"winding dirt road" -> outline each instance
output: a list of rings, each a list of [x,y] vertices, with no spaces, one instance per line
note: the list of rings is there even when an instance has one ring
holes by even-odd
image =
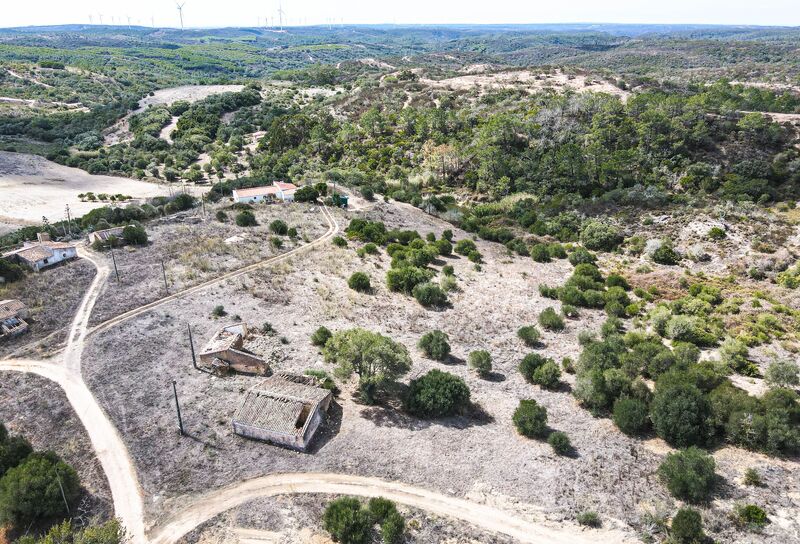
[[[543,544],[587,544],[600,541],[613,544],[630,542],[625,533],[613,530],[582,531],[573,526],[552,527],[524,520],[496,508],[401,483],[343,474],[315,473],[274,474],[245,481],[197,496],[184,498],[189,505],[149,531],[145,532],[143,497],[133,461],[120,434],[83,380],[81,373],[81,362],[86,336],[104,330],[186,295],[249,272],[284,260],[300,252],[325,242],[339,231],[335,217],[323,206],[322,211],[329,225],[327,232],[312,242],[283,254],[229,273],[127,312],[89,329],[88,324],[93,307],[110,272],[107,264],[96,258],[96,254],[81,247],[78,253],[97,267],[97,273],[86,293],[72,322],[66,347],[60,355],[48,360],[14,359],[0,360],[0,370],[33,373],[51,380],[60,385],[84,426],[109,482],[116,515],[129,534],[131,544],[165,544],[175,542],[199,525],[232,508],[258,498],[297,493],[323,493],[373,497],[382,496],[403,504],[465,521],[483,529],[511,536],[521,542]]]

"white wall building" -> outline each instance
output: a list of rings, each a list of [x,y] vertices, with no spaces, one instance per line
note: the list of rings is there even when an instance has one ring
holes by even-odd
[[[236,203],[252,203],[267,202],[279,200],[291,203],[294,199],[294,194],[297,188],[294,184],[275,181],[272,185],[249,188],[233,189],[233,198]]]

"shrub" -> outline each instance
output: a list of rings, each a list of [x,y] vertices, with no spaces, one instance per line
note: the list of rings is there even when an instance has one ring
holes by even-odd
[[[557,364],[553,360],[548,360],[536,369],[533,374],[531,379],[532,383],[539,385],[546,389],[554,389],[558,387],[561,374],[561,372]]]
[[[366,544],[371,541],[370,534],[374,523],[369,511],[363,508],[357,499],[345,497],[331,501],[326,508],[323,517],[323,528],[329,532],[334,540],[346,544]]]
[[[227,315],[227,313],[225,310],[223,305],[216,305],[212,310],[212,316],[217,317],[223,317]]]
[[[592,253],[581,247],[577,247],[573,252],[569,254],[568,261],[574,266],[585,263],[590,264],[594,264],[597,260],[596,256]]]
[[[127,243],[135,245],[144,245],[148,242],[148,237],[147,233],[143,227],[139,225],[128,225],[123,228],[122,235],[123,238]]]
[[[244,227],[256,226],[258,224],[255,215],[250,210],[245,210],[238,213],[235,217],[235,222],[237,226]]]
[[[745,472],[743,482],[746,485],[754,487],[760,487],[763,485],[763,481],[758,471],[753,468],[748,468]]]
[[[710,414],[709,406],[701,391],[693,385],[682,383],[673,383],[662,386],[657,385],[651,408],[651,417],[656,433],[670,444],[677,447],[685,447],[705,443],[708,432],[706,423]]]
[[[393,501],[380,497],[375,497],[368,500],[367,507],[375,522],[381,524],[392,512],[396,512],[396,507]]]
[[[580,241],[587,249],[591,250],[612,251],[621,244],[624,238],[621,234],[615,227],[599,221],[589,221],[580,233]]]
[[[580,314],[578,308],[570,304],[562,304],[561,311],[564,317],[573,319],[579,317]]]
[[[446,265],[442,267],[442,274],[446,276],[454,276],[454,269],[452,265]]]
[[[555,299],[559,299],[559,289],[550,287],[544,284],[539,284],[538,289],[540,295],[546,298]]]
[[[545,408],[537,404],[536,401],[532,400],[521,400],[513,416],[513,422],[518,432],[524,436],[531,438],[543,438],[547,433],[547,413]]]
[[[737,525],[753,530],[759,529],[765,526],[769,521],[765,511],[757,505],[749,504],[744,505],[736,505],[734,508],[733,518]]]
[[[572,446],[567,434],[563,432],[557,431],[550,434],[547,441],[557,455],[568,455],[572,450]]]
[[[378,249],[377,245],[374,243],[370,242],[366,244],[365,245],[363,249],[368,254],[377,254],[379,250]]]
[[[477,350],[470,353],[468,357],[468,366],[477,372],[479,376],[484,377],[488,376],[492,370],[492,358],[490,353],[484,350]]]
[[[334,245],[338,247],[346,247],[347,245],[347,240],[340,236],[337,236],[332,239],[333,246]]]
[[[276,219],[271,222],[269,226],[269,230],[274,233],[278,235],[286,235],[288,232],[288,227],[286,223],[280,219]]]
[[[429,307],[435,307],[439,308],[445,306],[448,301],[446,293],[436,284],[429,282],[424,282],[414,286],[412,293],[414,297],[422,306]]]
[[[412,266],[402,266],[404,267],[390,269],[387,273],[387,286],[392,291],[400,291],[410,295],[416,286],[427,282],[433,277],[433,273],[429,270]]]
[[[537,262],[544,263],[550,262],[551,258],[550,253],[548,249],[548,245],[540,243],[532,246],[530,250],[530,254],[532,259]]]
[[[480,252],[476,250],[477,251],[471,251],[467,256],[468,260],[469,260],[477,265],[483,262],[482,259],[482,255]],[[479,269],[478,265],[475,269]]]
[[[435,246],[439,254],[443,256],[448,256],[452,254],[453,248],[451,243],[445,239],[441,239],[435,242]]]
[[[294,197],[295,202],[312,202],[317,200],[320,196],[318,190],[312,185],[307,185],[298,188],[295,192]]]
[[[64,462],[52,451],[42,453],[32,453],[16,466],[9,469],[0,480],[0,520],[7,521],[20,526],[42,521],[65,513],[65,500],[71,511],[81,493],[78,475],[72,467]]]
[[[548,307],[540,313],[538,320],[541,326],[545,329],[551,331],[562,331],[565,327],[564,320],[552,307]]]
[[[619,398],[614,404],[613,413],[613,421],[622,432],[631,436],[639,435],[647,431],[649,427],[649,421],[648,406],[642,401],[637,398]]]
[[[594,528],[598,528],[602,525],[600,518],[596,512],[590,511],[587,511],[580,513],[576,516],[576,520],[579,525],[586,526]]]
[[[776,361],[770,364],[765,374],[765,381],[771,387],[794,387],[800,384],[800,369],[797,363],[789,360],[783,360],[781,361]]]
[[[567,258],[567,254],[565,249],[564,249],[563,245],[556,243],[548,244],[547,247],[548,252],[551,258],[558,259],[562,259]]]
[[[404,540],[405,524],[405,519],[395,510],[388,514],[386,518],[381,524],[381,537],[384,544],[398,544]]]
[[[2,259],[0,259],[0,278],[2,278],[4,282],[9,283],[17,281],[24,277],[25,271],[23,267]]]
[[[664,265],[677,265],[680,260],[680,255],[675,251],[670,243],[664,242],[652,253],[651,257],[654,262]]]
[[[709,500],[715,486],[717,478],[714,458],[701,449],[692,446],[685,450],[668,454],[658,469],[659,479],[665,484],[672,495],[676,498],[694,503],[705,502]]]
[[[447,359],[450,353],[451,348],[448,342],[449,338],[447,334],[439,330],[435,330],[424,334],[418,342],[418,347],[425,353],[426,357],[434,360],[443,361]]]
[[[518,368],[523,377],[530,383],[533,383],[533,377],[536,370],[547,362],[552,360],[535,353],[530,353],[524,357],[520,363]]]
[[[352,289],[356,291],[365,293],[370,291],[371,287],[370,280],[369,276],[365,273],[361,272],[354,272],[350,277],[348,281],[348,286]]]
[[[456,253],[466,256],[473,252],[477,250],[475,243],[471,240],[465,238],[458,241],[456,244],[454,249]]]
[[[629,284],[626,279],[622,276],[618,274],[610,274],[606,279],[606,286],[610,288],[611,287],[619,287],[628,292],[631,288]]]
[[[331,331],[327,327],[321,326],[314,331],[311,336],[311,341],[312,345],[319,346],[324,346],[328,340],[332,335]]]
[[[535,326],[524,326],[519,328],[517,332],[517,336],[521,339],[526,346],[531,347],[535,347],[539,345],[540,341],[540,333]]]
[[[34,451],[29,442],[21,436],[9,436],[5,427],[0,422],[0,478],[10,469],[18,465]]]
[[[462,411],[468,406],[470,399],[470,390],[462,379],[452,374],[434,369],[419,378],[410,381],[408,394],[405,400],[405,409],[411,414],[424,418],[432,418],[452,416]]]
[[[724,229],[717,226],[715,226],[708,230],[707,236],[713,240],[718,240],[722,239],[726,237],[726,233]]]
[[[704,534],[702,528],[702,519],[700,513],[696,510],[690,507],[682,507],[676,514],[672,520],[670,530],[670,537],[678,544],[700,544],[704,539]]]

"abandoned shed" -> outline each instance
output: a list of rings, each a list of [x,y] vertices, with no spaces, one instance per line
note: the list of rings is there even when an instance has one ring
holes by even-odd
[[[104,244],[116,240],[120,240],[122,239],[124,227],[120,226],[121,227],[112,227],[112,228],[95,231],[88,234],[88,240],[89,244]]]
[[[37,242],[26,242],[23,247],[3,254],[2,257],[9,261],[24,265],[33,270],[38,271],[64,261],[77,257],[77,247],[74,243],[56,242],[52,241],[48,233],[37,233]]]
[[[247,392],[243,401],[233,417],[232,423],[234,432],[239,435],[302,451],[306,451],[311,443],[330,406],[332,395],[330,391],[319,386],[316,378],[286,373],[280,373],[267,379]]]
[[[0,301],[0,339],[4,339],[24,333],[28,328],[28,324],[26,321],[29,315],[27,307],[19,300],[14,299]]]
[[[268,375],[270,371],[269,366],[265,360],[243,349],[244,340],[248,337],[248,330],[245,323],[236,323],[222,328],[210,339],[199,354],[200,362],[218,374],[224,374],[233,371],[264,376]]]

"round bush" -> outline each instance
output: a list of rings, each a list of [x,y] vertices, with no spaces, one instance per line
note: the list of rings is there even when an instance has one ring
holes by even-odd
[[[581,242],[587,249],[592,250],[612,251],[623,242],[623,236],[615,227],[599,221],[589,221],[581,232],[580,237]]]
[[[239,213],[235,216],[235,222],[238,226],[243,227],[256,226],[257,222],[255,216],[252,212],[248,210],[244,210]]]
[[[531,347],[535,347],[539,345],[540,341],[540,333],[535,326],[524,326],[517,330],[517,336],[523,341],[526,346]]]
[[[324,346],[332,335],[331,331],[327,328],[321,325],[311,336],[311,341],[312,345],[319,346]]]
[[[568,261],[574,266],[585,263],[591,264],[595,263],[597,259],[595,255],[582,247],[577,247],[573,252],[569,254]]]
[[[692,446],[685,450],[669,454],[658,468],[659,479],[665,484],[672,495],[678,499],[694,503],[706,502],[710,498],[716,483],[715,463],[714,458],[701,449]]]
[[[276,219],[270,223],[269,227],[270,231],[278,235],[286,235],[288,232],[288,227],[286,223],[280,219]]]
[[[621,431],[627,435],[632,436],[639,435],[647,431],[649,427],[648,405],[637,398],[619,398],[614,404],[613,413],[613,421]]]
[[[536,353],[530,353],[523,358],[518,367],[520,372],[528,382],[533,383],[533,377],[536,370],[550,360]]]
[[[558,431],[550,434],[547,441],[557,455],[567,455],[572,451],[572,447],[568,435],[563,432]]]
[[[369,511],[363,508],[357,499],[347,497],[331,501],[326,508],[323,517],[323,528],[330,533],[334,540],[346,544],[368,544],[371,540],[371,531],[374,523]]]
[[[434,369],[419,378],[411,380],[407,397],[405,403],[405,409],[411,414],[424,418],[432,418],[452,416],[462,411],[468,406],[470,399],[470,390],[462,379],[452,374]]]
[[[672,520],[670,531],[670,535],[677,544],[694,544],[702,542],[704,537],[702,526],[702,519],[700,513],[696,510],[690,507],[682,507],[676,514]]]
[[[535,262],[545,263],[550,262],[551,256],[547,244],[541,244],[536,244],[530,248],[530,253],[531,257]]]
[[[710,408],[701,391],[693,385],[676,383],[667,385],[663,387],[657,387],[651,407],[651,418],[656,434],[675,447],[684,447],[705,444],[707,435],[707,424],[710,414]]]
[[[751,504],[747,504],[745,505],[736,505],[734,512],[736,521],[738,525],[754,529],[759,529],[763,527],[769,522],[765,511],[759,506]]]
[[[449,336],[445,333],[439,330],[435,330],[424,334],[418,342],[418,347],[425,353],[426,357],[434,360],[443,361],[447,359],[450,353]]]
[[[398,544],[404,540],[405,520],[396,510],[389,513],[386,518],[381,524],[381,537],[384,544]]]
[[[541,326],[545,329],[551,331],[562,331],[565,327],[564,320],[552,307],[548,307],[540,313],[538,320]]]
[[[673,249],[671,245],[667,243],[664,243],[652,253],[651,257],[654,262],[664,265],[677,265],[680,260],[680,255]]]
[[[468,366],[476,371],[480,377],[485,377],[491,373],[492,369],[492,359],[490,353],[484,350],[478,350],[470,353],[468,357]]]
[[[350,277],[348,281],[348,286],[352,289],[356,291],[365,293],[370,291],[371,287],[369,276],[365,273],[361,272],[354,272]]]
[[[545,408],[537,404],[535,400],[521,400],[518,407],[515,411],[513,417],[513,423],[520,434],[529,438],[543,438],[547,433],[547,413]]]
[[[337,236],[332,239],[332,242],[335,246],[340,247],[346,247],[347,245],[347,240],[340,236]]]
[[[441,307],[447,305],[447,295],[438,285],[428,282],[417,284],[413,289],[412,293],[415,299],[422,305],[426,307]]]
[[[554,389],[558,387],[561,375],[561,371],[558,365],[552,360],[548,360],[534,371],[531,381],[536,384],[546,389]]]

